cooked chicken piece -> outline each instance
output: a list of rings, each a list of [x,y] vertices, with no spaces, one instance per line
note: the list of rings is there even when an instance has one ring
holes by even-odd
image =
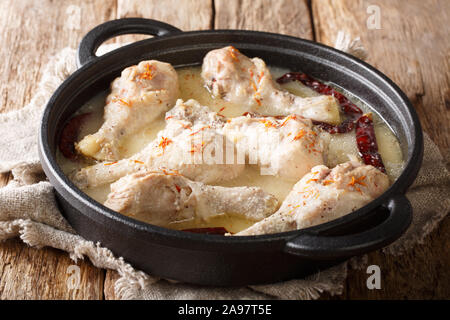
[[[231,188],[206,185],[200,182],[196,182],[176,174],[166,174],[162,172],[143,171],[123,177],[111,185],[111,191],[105,203],[106,206],[116,211],[130,216],[141,217],[145,216],[145,220],[163,226],[173,222],[193,219],[208,220],[208,218],[227,213],[244,217],[251,220],[258,221],[275,212],[278,206],[278,202],[275,197],[256,187],[235,187]]]
[[[287,117],[279,119],[272,117],[253,117],[248,115],[230,119],[224,127],[224,135],[229,139],[236,144],[238,152],[245,153],[250,164],[258,164],[261,168],[261,174],[278,176],[288,179],[297,181],[310,171],[313,166],[324,164],[324,156],[325,142],[313,129],[311,120],[303,118],[297,115],[291,115]]]
[[[388,176],[371,165],[363,165],[357,162],[350,161],[336,166],[332,170],[322,165],[314,167],[309,174],[305,175],[293,188],[278,211],[269,217],[236,234],[241,236],[283,232],[305,228],[324,223],[352,212],[364,206],[382,194],[389,186]]]
[[[190,179],[207,183],[212,183],[235,178],[244,170],[245,164],[238,164],[230,161],[224,162],[225,148],[233,144],[225,139],[221,132],[225,123],[224,119],[205,106],[201,106],[196,100],[190,100],[184,103],[180,98],[173,109],[166,113],[166,127],[158,133],[157,138],[149,144],[141,151],[130,158],[110,163],[100,163],[80,170],[72,177],[75,184],[81,188],[93,187],[115,181],[125,175],[150,168],[157,169],[175,170]]]
[[[202,76],[212,95],[242,105],[242,112],[253,111],[263,115],[282,115],[297,114],[310,119],[335,124],[340,123],[339,105],[335,97],[324,95],[313,97],[303,98],[282,90],[272,78],[269,70],[262,59],[256,58],[250,59],[233,47],[229,46],[211,51],[205,56],[202,67]]]
[[[98,160],[114,161],[121,158],[120,148],[123,138],[147,126],[157,117],[168,110],[175,104],[179,91],[177,73],[170,64],[153,60],[140,62],[138,65],[129,67],[123,70],[120,77],[115,79],[111,85],[111,93],[107,96],[104,112],[104,123],[96,133],[86,136],[76,145],[76,149],[83,154]]]

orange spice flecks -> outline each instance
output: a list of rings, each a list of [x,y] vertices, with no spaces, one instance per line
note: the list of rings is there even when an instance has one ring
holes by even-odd
[[[190,134],[190,136],[194,135],[202,131],[207,128],[211,128],[211,126],[209,125],[207,126],[205,126],[198,130]]]
[[[164,153],[164,150],[169,144],[173,142],[171,139],[165,137],[161,137],[161,140],[158,146],[162,148]]]
[[[314,190],[310,189],[311,190],[306,190],[306,188],[303,189],[306,191],[298,192],[298,194],[302,194],[303,195],[302,197],[303,199],[307,199],[312,196],[314,195]]]
[[[222,107],[217,113],[217,115],[221,117],[226,117],[222,114],[220,113],[227,107]]]
[[[264,76],[264,71],[262,71],[260,75],[258,81],[258,85],[262,80],[262,79]]]
[[[357,179],[357,183],[363,186],[368,186],[363,182],[361,181],[365,180],[366,176],[361,176],[361,177]]]
[[[261,101],[259,97],[259,93],[255,93],[253,96],[254,99],[258,105],[259,106],[263,105],[262,104]]]
[[[324,180],[322,184],[325,186],[331,184],[335,182],[334,180],[330,179],[328,180]]]
[[[113,98],[112,101],[114,103],[119,103],[125,105],[129,107],[133,106],[132,105],[131,101],[121,98]]]
[[[117,161],[109,163],[107,163],[103,164],[107,166],[116,164],[119,162]]]
[[[282,127],[286,125],[288,121],[295,119],[296,119],[296,115],[290,115],[282,122],[283,123],[279,126]]]
[[[351,180],[348,184],[348,186],[354,186],[356,182],[356,180],[354,176],[353,177],[352,175]]]
[[[260,120],[259,122],[264,124],[266,128],[270,128],[271,127],[276,128],[276,125],[272,122],[266,119],[262,119],[264,120]]]
[[[230,46],[229,49],[230,56],[234,59],[232,60],[238,61],[239,61],[239,60],[238,56],[239,52],[234,46]]]
[[[190,130],[192,130],[191,125],[189,124],[185,124],[181,123],[180,126],[181,124],[182,128]]]
[[[288,213],[288,214],[292,214],[295,210],[295,209],[300,207],[300,205],[297,205],[293,207],[292,208]]]
[[[165,168],[160,168],[160,169],[165,175],[169,175],[174,176],[180,175],[180,173],[176,170],[172,169],[168,170],[163,169]]]
[[[190,153],[200,152],[202,151],[205,144],[203,141],[200,143],[195,145],[191,148]]]
[[[154,67],[148,63],[145,66],[145,70],[144,72],[140,74],[140,79],[142,79],[151,80],[154,76],[154,72],[153,74],[154,68]]]
[[[144,164],[144,162],[137,160],[133,160],[135,163],[140,164]]]
[[[307,133],[302,129],[301,129],[298,134],[294,137],[292,141],[295,141],[300,139]]]
[[[258,106],[261,106],[261,102],[260,93],[258,92],[259,88],[258,88],[255,83],[251,78],[250,83],[250,84],[255,92],[253,96],[253,99],[257,102]],[[251,73],[252,78],[253,77],[253,73]]]
[[[366,177],[367,176],[362,176],[358,178],[356,178],[353,176],[352,175],[351,180],[348,184],[348,186],[352,186],[356,189],[355,185],[358,184],[363,186],[367,186],[366,185],[363,181]]]
[[[312,178],[308,180],[307,179],[306,183],[310,183],[312,180],[312,182],[316,182],[319,180],[315,178]]]

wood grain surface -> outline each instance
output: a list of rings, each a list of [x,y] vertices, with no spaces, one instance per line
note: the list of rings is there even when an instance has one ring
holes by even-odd
[[[214,29],[241,29],[281,33],[308,39],[313,39],[313,33],[308,4],[308,0],[281,0],[277,1],[257,0],[214,0],[215,8]]]
[[[258,0],[166,0],[162,6],[161,1],[117,0],[64,0],[60,1],[2,0],[0,4],[0,36],[2,40],[0,74],[1,112],[17,109],[29,102],[34,93],[42,71],[50,56],[66,46],[76,47],[84,34],[98,24],[111,19],[125,17],[146,17],[167,22],[183,30],[214,29],[246,29],[277,32],[315,40],[330,45],[334,44],[338,31],[342,30],[360,38],[369,52],[368,62],[387,74],[406,92],[419,114],[424,129],[438,145],[442,153],[449,159],[450,138],[449,45],[449,22],[450,4],[447,0],[424,1],[336,0],[284,0],[280,1]],[[114,283],[118,276],[116,272],[97,269],[88,261],[73,263],[63,251],[47,248],[39,250],[28,247],[15,238],[0,244],[0,299],[114,299]],[[448,216],[436,231],[427,237],[425,242],[401,257],[392,257],[379,251],[369,254],[368,264],[378,264],[382,271],[382,290],[367,290],[365,270],[350,270],[343,294],[337,297],[322,296],[322,299],[425,298],[450,298],[450,248],[448,240],[450,221]],[[78,290],[69,289],[67,282],[69,278],[68,269],[72,265],[80,266],[81,273],[80,285]],[[368,28],[367,20],[373,17],[374,7],[379,9],[380,29]],[[121,36],[110,41],[135,41],[143,36]],[[2,175],[0,185],[6,184],[10,175]]]

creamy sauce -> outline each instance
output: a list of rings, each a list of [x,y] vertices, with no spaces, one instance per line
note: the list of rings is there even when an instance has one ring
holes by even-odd
[[[209,106],[213,110],[229,118],[243,115],[241,107],[221,99],[213,99],[205,88],[200,74],[201,66],[178,69],[179,80],[181,93],[180,98],[184,100],[193,99],[197,100],[200,104]],[[399,176],[403,169],[404,162],[398,140],[385,122],[372,110],[365,104],[348,94],[344,92],[348,98],[365,112],[373,112],[373,117],[378,147],[389,177],[392,182]],[[220,184],[227,187],[240,186],[257,186],[277,197],[281,204],[296,182],[272,176],[260,175],[260,169],[253,165],[247,165],[244,173],[237,178]],[[330,140],[327,161],[327,166],[332,167],[349,160],[349,155],[359,157],[355,139],[355,131],[344,134],[334,134],[322,133]],[[206,227],[218,227],[222,226],[234,233],[249,227],[254,222],[228,215],[222,215],[205,222],[197,221],[186,221],[169,224],[169,228],[180,229]],[[123,144],[122,155],[124,159],[136,153],[156,137],[157,133],[165,127],[164,115],[162,115],[153,122],[151,126],[129,137]],[[103,92],[94,97],[79,110],[77,114],[89,112],[92,114],[82,126],[80,130],[79,138],[97,131],[103,122],[102,118],[104,103],[107,93]],[[74,162],[65,158],[58,151],[57,160],[64,173],[68,175],[81,168],[93,164],[90,160]],[[298,82],[292,82],[282,85],[285,90],[302,97],[319,95],[316,92]],[[84,190],[88,195],[100,203],[104,203],[110,190],[109,185]],[[270,68],[274,79],[288,71],[284,69]],[[152,222],[144,216],[135,217],[146,222]]]

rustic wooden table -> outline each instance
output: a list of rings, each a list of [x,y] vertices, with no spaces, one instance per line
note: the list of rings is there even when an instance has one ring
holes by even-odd
[[[403,89],[415,106],[425,131],[429,134],[448,160],[450,153],[450,97],[449,38],[450,2],[446,0],[425,1],[351,0],[185,0],[158,1],[154,0],[39,0],[0,0],[0,60],[1,113],[20,108],[29,102],[35,91],[43,68],[50,56],[66,46],[76,47],[83,35],[96,25],[108,20],[125,17],[145,17],[164,21],[184,30],[237,28],[277,32],[314,40],[333,46],[339,29],[359,37],[370,53],[368,62],[387,74]],[[87,260],[77,263],[81,270],[81,284],[78,290],[69,290],[66,284],[68,278],[67,269],[73,263],[65,252],[47,248],[40,250],[28,247],[17,240],[10,240],[0,244],[0,299],[114,299],[113,285],[117,276],[115,272],[98,269]],[[368,263],[380,265],[382,273],[382,290],[368,290],[366,286],[366,270],[350,270],[344,291],[341,296],[322,298],[354,299],[401,298],[450,298],[450,248],[449,244],[450,218],[447,217],[425,242],[401,257],[392,257],[379,251],[369,254]],[[134,40],[137,36],[121,36],[120,42]],[[8,181],[9,175],[3,175],[0,180],[1,186]]]

